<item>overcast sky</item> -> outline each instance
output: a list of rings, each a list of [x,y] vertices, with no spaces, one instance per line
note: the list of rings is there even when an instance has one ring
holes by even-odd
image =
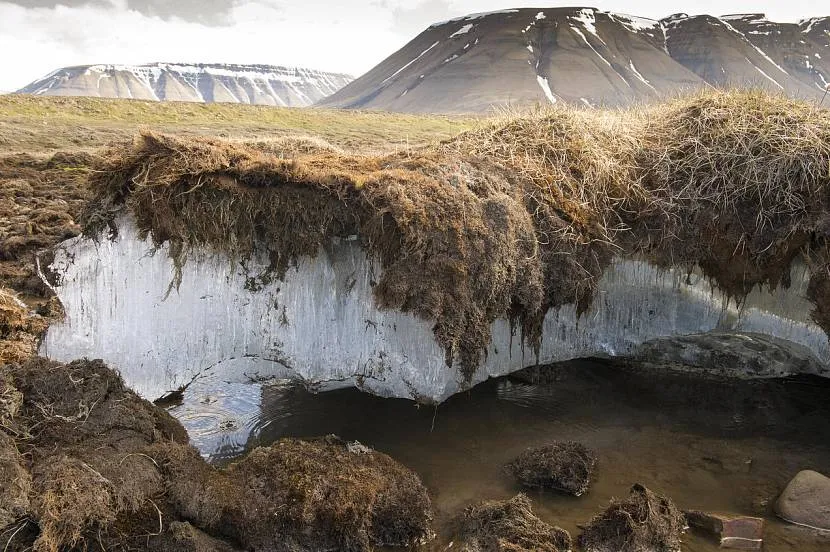
[[[0,91],[13,91],[61,66],[101,63],[144,63],[153,61],[251,63],[298,66],[360,75],[406,43],[431,23],[470,13],[517,7],[545,7],[582,5],[658,19],[675,12],[720,14],[742,12],[764,12],[775,21],[793,21],[810,16],[830,15],[830,6],[819,0],[756,1],[730,0],[600,0],[586,3],[495,0],[0,0],[0,51],[3,55],[0,73]]]

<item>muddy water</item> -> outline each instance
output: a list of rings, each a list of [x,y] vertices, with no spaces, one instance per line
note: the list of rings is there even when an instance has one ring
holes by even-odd
[[[598,451],[599,467],[589,493],[579,498],[531,491],[535,512],[542,518],[578,535],[578,527],[615,497],[624,497],[635,481],[672,497],[680,507],[767,517],[765,551],[830,551],[830,537],[779,522],[772,513],[772,501],[793,475],[803,468],[830,473],[830,384],[827,380],[803,379],[746,382],[702,380],[685,377],[625,372],[600,363],[580,362],[552,370],[543,385],[512,379],[492,380],[450,400],[438,408],[414,406],[410,401],[377,398],[351,389],[314,394],[292,385],[262,386],[259,412],[220,429],[200,431],[196,409],[183,405],[173,412],[183,418],[198,445],[219,449],[213,460],[225,461],[247,448],[288,436],[307,437],[333,433],[347,440],[358,440],[390,455],[419,473],[432,494],[440,536],[430,548],[438,551],[447,547],[452,517],[473,501],[512,497],[519,489],[500,467],[526,448],[564,439],[580,441]],[[714,551],[720,548],[704,536],[691,533],[684,537],[684,551]],[[255,399],[236,390],[233,401],[214,400],[229,412]],[[253,433],[245,444],[221,434],[240,435],[239,425]]]

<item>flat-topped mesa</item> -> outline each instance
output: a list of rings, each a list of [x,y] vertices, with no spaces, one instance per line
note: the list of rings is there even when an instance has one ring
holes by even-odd
[[[217,64],[151,63],[140,65],[117,65],[107,64],[76,66],[59,69],[21,89],[19,93],[38,95],[81,96],[201,102],[219,102],[298,107],[307,106],[331,94],[352,80],[351,76],[302,68],[252,64]]]
[[[154,397],[186,384],[207,370],[222,372],[224,380],[281,376],[317,383],[354,384],[377,394],[437,402],[481,380],[536,364],[596,355],[637,356],[641,344],[653,352],[655,340],[674,336],[731,332],[794,361],[749,368],[706,366],[736,375],[783,375],[795,370],[828,375],[830,352],[830,252],[826,222],[830,206],[830,113],[807,104],[754,92],[710,92],[642,110],[600,112],[560,108],[482,127],[441,144],[378,157],[349,156],[317,144],[289,141],[269,147],[146,134],[110,152],[94,177],[95,198],[86,212],[86,231],[98,241],[80,238],[60,246],[46,275],[66,308],[67,320],[50,328],[42,352],[56,358],[103,357],[143,394]]]

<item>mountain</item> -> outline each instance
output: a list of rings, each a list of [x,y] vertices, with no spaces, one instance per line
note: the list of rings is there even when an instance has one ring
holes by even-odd
[[[818,18],[798,23],[777,23],[768,21],[763,14],[746,14],[728,15],[717,18],[707,15],[690,17],[680,13],[662,21],[666,34],[666,45],[671,57],[715,87],[748,85],[808,98],[823,94],[830,78],[830,18]]]
[[[482,112],[499,105],[565,101],[593,106],[616,106],[654,99],[683,90],[712,86],[746,85],[784,91],[797,97],[820,98],[830,77],[830,18],[816,18],[795,24],[772,23],[760,14],[735,15],[722,17],[675,15],[659,21],[585,8],[525,8],[471,15],[432,25],[397,52],[358,79],[318,103],[322,106],[381,109],[410,112]]]
[[[221,102],[287,106],[307,106],[333,93],[354,79],[346,74],[329,73],[305,69],[262,65],[189,64],[156,63],[144,65],[95,65],[62,68],[23,88],[18,93],[42,95],[83,96],[202,102]]]

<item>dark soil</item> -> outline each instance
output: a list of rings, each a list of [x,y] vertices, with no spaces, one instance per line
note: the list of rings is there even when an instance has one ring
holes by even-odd
[[[549,489],[560,491],[580,497],[588,488],[596,462],[596,457],[595,453],[580,443],[567,441],[565,442],[555,442],[545,446],[525,451],[510,463],[505,466],[505,470],[516,478],[519,483],[528,488]]]
[[[592,519],[584,529],[578,540],[581,547],[587,552],[671,552],[680,550],[680,538],[686,527],[685,516],[675,505],[670,498],[656,494],[641,485],[637,484],[632,487],[629,497],[622,501],[614,500],[606,511]]]
[[[489,501],[469,507],[464,512],[460,520],[459,538],[462,542],[460,550],[464,552],[565,552],[571,550],[571,539],[567,531],[547,524],[533,514],[530,500],[525,494],[520,494],[509,500],[501,501]]]
[[[289,551],[336,550],[366,551],[382,545],[411,545],[430,537],[431,510],[428,495],[417,476],[387,456],[331,438],[312,441],[286,440],[252,451],[249,456],[221,471],[208,465],[188,442],[184,428],[164,411],[126,389],[120,377],[99,361],[77,361],[64,365],[38,358],[23,363],[6,365],[0,373],[0,421],[0,549],[49,551],[66,550],[232,550],[236,549]]]

